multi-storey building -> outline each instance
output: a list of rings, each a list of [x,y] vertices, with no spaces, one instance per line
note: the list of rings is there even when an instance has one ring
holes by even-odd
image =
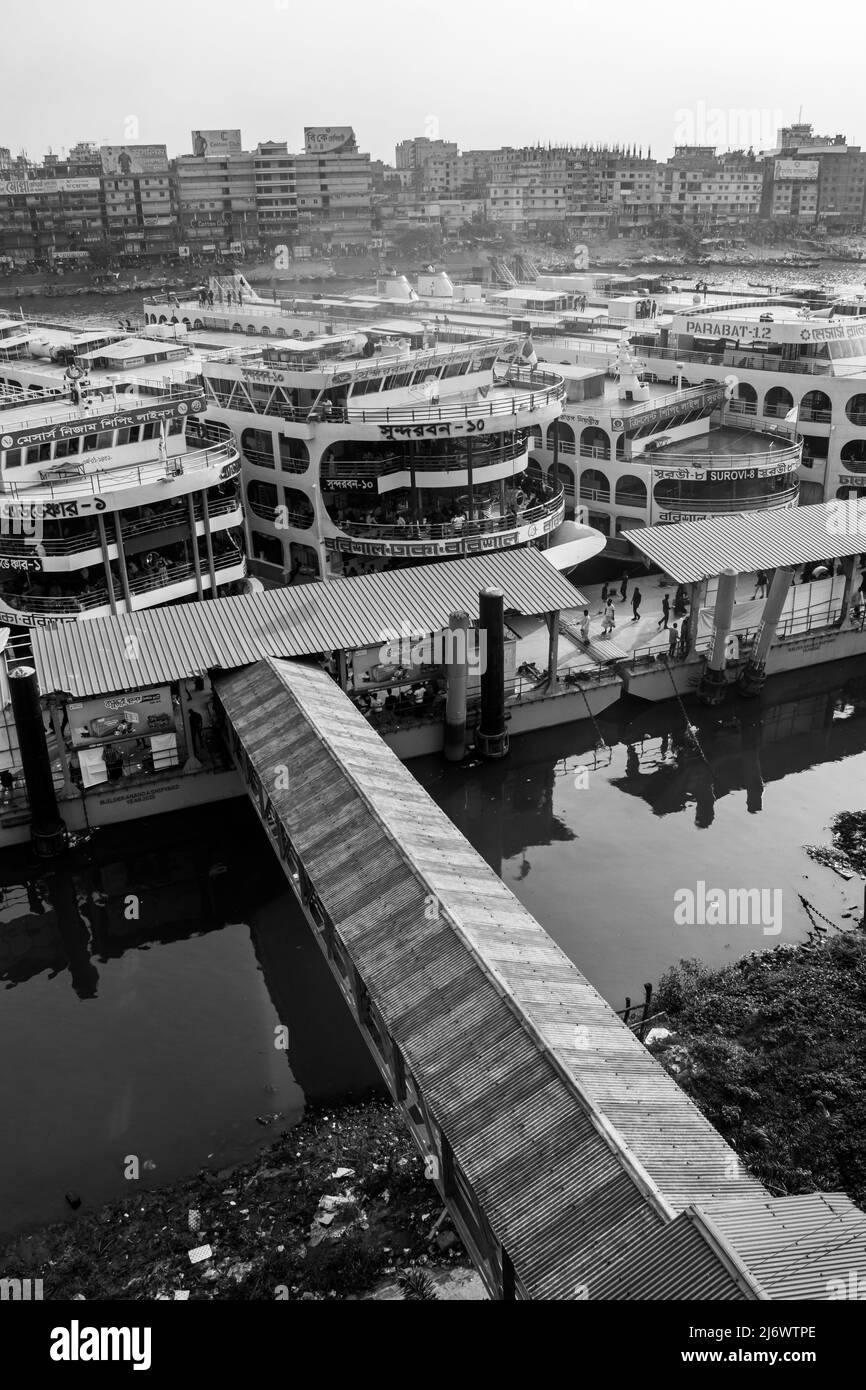
[[[130,145],[126,146],[103,146],[100,150],[102,198],[105,234],[110,247],[114,252],[142,256],[157,256],[169,254],[176,248],[176,218],[166,145]]]
[[[422,136],[401,141],[396,147],[395,156],[395,165],[398,170],[420,170],[424,163],[435,157],[453,157],[458,155],[458,145],[454,142]]]
[[[289,153],[287,142],[260,142],[253,153],[255,202],[259,231],[262,238],[278,239],[296,235],[298,224],[296,173],[294,159]]]
[[[208,151],[179,157],[175,162],[175,173],[180,241],[192,250],[244,250],[258,243],[258,215],[256,201],[256,155],[240,148],[240,134],[238,130],[237,148],[209,146],[204,137],[215,132],[194,132],[194,143],[200,151],[203,145]]]

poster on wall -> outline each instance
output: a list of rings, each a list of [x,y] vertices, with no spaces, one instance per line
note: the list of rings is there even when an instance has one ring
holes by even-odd
[[[84,701],[70,702],[67,706],[70,736],[74,747],[83,748],[123,739],[173,733],[175,728],[174,714],[170,690],[167,686],[122,694],[92,698]]]
[[[124,145],[122,146],[102,146],[100,150],[100,159],[104,175],[122,177],[164,172],[168,171],[167,145]]]

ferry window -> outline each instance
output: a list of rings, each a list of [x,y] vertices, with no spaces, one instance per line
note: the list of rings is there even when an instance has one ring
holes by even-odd
[[[22,449],[11,449],[5,452],[4,459],[6,468],[11,468],[20,466],[22,462]]]
[[[69,440],[61,440],[56,444],[54,457],[57,459],[79,454],[81,442],[81,439],[71,439]]]
[[[142,430],[141,437],[142,441],[147,440],[151,440],[157,437],[159,433],[159,426],[155,421],[142,426]]]
[[[283,567],[283,546],[279,538],[251,529],[251,536],[253,557],[279,567]]]
[[[468,363],[464,362],[462,363],[452,363],[447,365],[442,375],[443,379],[458,376],[466,373],[468,367]]]
[[[247,484],[247,498],[250,509],[258,516],[267,521],[273,523],[275,511],[278,504],[278,493],[275,484],[254,480]]]
[[[117,433],[116,444],[121,445],[137,441],[139,430],[137,426],[119,429]]]
[[[181,417],[177,419],[171,419],[168,426],[168,433],[171,435],[183,434],[185,422]]]
[[[275,469],[275,464],[272,435],[266,431],[254,429],[247,429],[242,432],[241,443],[241,449],[246,458],[252,463],[257,466],[271,469]]]
[[[302,440],[280,435],[279,439],[280,461],[281,470],[293,473],[302,473],[306,471],[309,465],[309,454],[306,444]]]
[[[27,452],[27,463],[32,464],[50,459],[51,455],[51,444],[42,444],[42,445],[31,447]]]

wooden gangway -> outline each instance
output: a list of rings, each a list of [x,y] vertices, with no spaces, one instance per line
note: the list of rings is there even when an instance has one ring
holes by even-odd
[[[771,1291],[758,1279],[737,1244],[751,1211],[765,1214],[769,1196],[703,1115],[471,846],[330,678],[318,668],[271,658],[215,679],[216,699],[238,769],[312,930],[491,1295],[496,1298],[575,1299],[663,1298],[758,1299],[787,1296],[784,1277],[777,1273]],[[866,1218],[844,1197],[835,1197],[831,1221],[824,1206],[815,1218],[812,1283],[795,1253],[803,1224],[791,1219],[791,1264],[797,1266],[798,1297],[823,1297],[829,1250],[844,1248],[847,1270],[854,1238],[865,1248]],[[732,1236],[722,1235],[711,1213],[722,1202]],[[777,1240],[774,1271],[783,1263]]]

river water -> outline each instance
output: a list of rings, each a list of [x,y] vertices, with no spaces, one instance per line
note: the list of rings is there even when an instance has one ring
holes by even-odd
[[[152,1185],[244,1159],[302,1115],[305,1102],[363,1095],[378,1077],[250,807],[241,800],[186,815],[165,817],[100,832],[61,869],[28,864],[26,851],[0,855],[0,1231],[70,1216],[64,1193],[92,1205],[130,1192],[130,1158],[136,1158],[141,1182]],[[750,950],[802,939],[811,924],[800,895],[834,922],[862,904],[860,880],[849,883],[805,856],[803,844],[828,840],[827,822],[838,809],[861,809],[866,768],[866,661],[774,680],[758,702],[733,702],[717,712],[690,707],[706,761],[687,751],[682,708],[630,702],[594,728],[586,722],[518,739],[504,762],[454,769],[433,758],[410,763],[413,773],[587,976],[617,1008],[683,956],[721,965]],[[674,892],[703,880],[709,887],[761,887],[781,892],[781,932],[769,936],[762,927],[682,927],[674,924]]]

